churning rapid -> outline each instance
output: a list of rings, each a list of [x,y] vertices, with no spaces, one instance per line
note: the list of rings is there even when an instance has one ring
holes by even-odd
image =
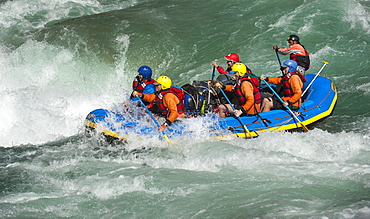
[[[2,111],[0,118],[0,218],[7,218],[370,218],[370,100],[369,58],[370,54],[370,3],[365,0],[299,0],[295,1],[239,0],[181,0],[67,0],[2,0],[0,4],[0,37],[0,103]],[[205,118],[192,127],[199,134],[191,139],[185,136],[172,140],[176,143],[170,146],[158,139],[147,139],[118,146],[103,145],[84,137],[84,119],[89,112],[98,108],[114,108],[128,100],[132,81],[141,65],[148,65],[154,70],[154,79],[161,75],[168,75],[177,86],[197,80],[211,79],[213,60],[226,67],[224,56],[232,52],[239,54],[243,62],[258,76],[278,77],[281,72],[272,45],[286,46],[286,37],[296,33],[301,39],[301,43],[311,52],[311,67],[307,73],[316,74],[325,61],[330,63],[320,74],[332,79],[338,90],[338,101],[333,116],[306,133],[268,132],[250,140],[239,138],[227,141],[208,140],[202,123],[210,122]]]

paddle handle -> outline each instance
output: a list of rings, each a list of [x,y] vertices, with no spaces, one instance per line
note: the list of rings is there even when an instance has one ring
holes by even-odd
[[[282,64],[281,63],[280,57],[276,48],[276,53],[277,59],[279,63],[279,67],[280,69]],[[283,76],[284,74],[283,70],[282,69],[281,72]]]
[[[215,75],[215,71],[216,67],[214,66],[213,65],[212,78],[212,82],[214,79]]]

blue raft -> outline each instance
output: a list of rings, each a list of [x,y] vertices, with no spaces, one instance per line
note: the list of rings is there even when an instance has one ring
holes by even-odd
[[[303,103],[299,110],[295,111],[299,122],[286,110],[274,110],[267,112],[263,112],[256,116],[242,117],[238,120],[233,117],[219,118],[217,114],[211,113],[207,115],[209,121],[213,121],[206,127],[211,136],[221,140],[225,138],[236,137],[244,137],[246,138],[257,137],[259,133],[269,131],[302,131],[302,124],[309,127],[320,121],[324,120],[332,114],[337,101],[337,92],[334,83],[329,79],[318,75],[315,80],[315,74],[306,74],[307,81],[304,84],[304,89],[308,88],[303,97]],[[91,133],[97,133],[104,136],[108,139],[128,140],[132,136],[140,136],[145,137],[146,135],[157,136],[161,136],[153,122],[148,122],[148,118],[144,119],[144,115],[137,117],[128,116],[128,114],[104,109],[96,109],[87,115],[85,122],[87,136],[91,136]],[[181,122],[174,123],[164,131],[169,138],[184,135],[192,135],[185,122]],[[194,120],[198,118],[189,118],[184,120]],[[246,125],[247,131],[242,126]],[[313,79],[314,81],[310,84]]]

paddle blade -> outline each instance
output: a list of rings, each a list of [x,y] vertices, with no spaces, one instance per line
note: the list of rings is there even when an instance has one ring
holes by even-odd
[[[302,128],[304,132],[308,132],[310,130],[302,123],[300,123]]]
[[[246,129],[245,138],[247,139],[249,139],[253,138],[258,137],[258,134],[255,132],[251,133],[253,132],[250,132],[246,126],[245,124],[243,127],[245,131]]]
[[[259,135],[258,136],[257,132],[253,131],[251,132],[250,130],[249,132],[237,133],[237,134],[238,137],[242,137],[248,139],[257,138]]]
[[[165,134],[163,133],[165,132],[162,132],[163,136],[168,143],[171,144],[171,142],[167,135]]]

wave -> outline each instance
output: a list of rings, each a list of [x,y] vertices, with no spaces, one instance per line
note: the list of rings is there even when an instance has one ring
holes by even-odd
[[[222,66],[226,65],[223,56],[233,52],[238,53],[256,75],[273,76],[279,75],[278,63],[272,45],[285,46],[287,36],[293,33],[300,34],[303,43],[312,55],[312,65],[308,73],[317,73],[325,60],[330,63],[321,73],[333,79],[339,91],[339,102],[334,115],[343,116],[344,120],[335,117],[331,126],[319,126],[335,131],[343,131],[337,127],[346,126],[345,131],[356,130],[364,124],[360,121],[352,121],[344,115],[351,115],[368,117],[365,110],[368,104],[352,98],[352,94],[365,98],[369,81],[366,76],[370,70],[364,57],[368,56],[368,7],[365,2],[353,1],[345,3],[335,0],[327,2],[313,1],[302,1],[291,4],[287,2],[248,1],[245,7],[237,7],[239,1],[222,2],[217,0],[210,5],[208,1],[168,1],[67,1],[59,0],[47,1],[4,1],[0,6],[3,17],[0,22],[2,40],[0,50],[0,76],[1,80],[0,97],[3,113],[0,118],[4,122],[0,126],[0,145],[8,146],[24,144],[40,144],[80,133],[83,128],[83,120],[87,113],[96,108],[108,108],[127,99],[132,79],[141,65],[150,65],[154,71],[154,77],[169,75],[178,86],[197,80],[206,80],[211,78],[213,61],[217,61]]]

